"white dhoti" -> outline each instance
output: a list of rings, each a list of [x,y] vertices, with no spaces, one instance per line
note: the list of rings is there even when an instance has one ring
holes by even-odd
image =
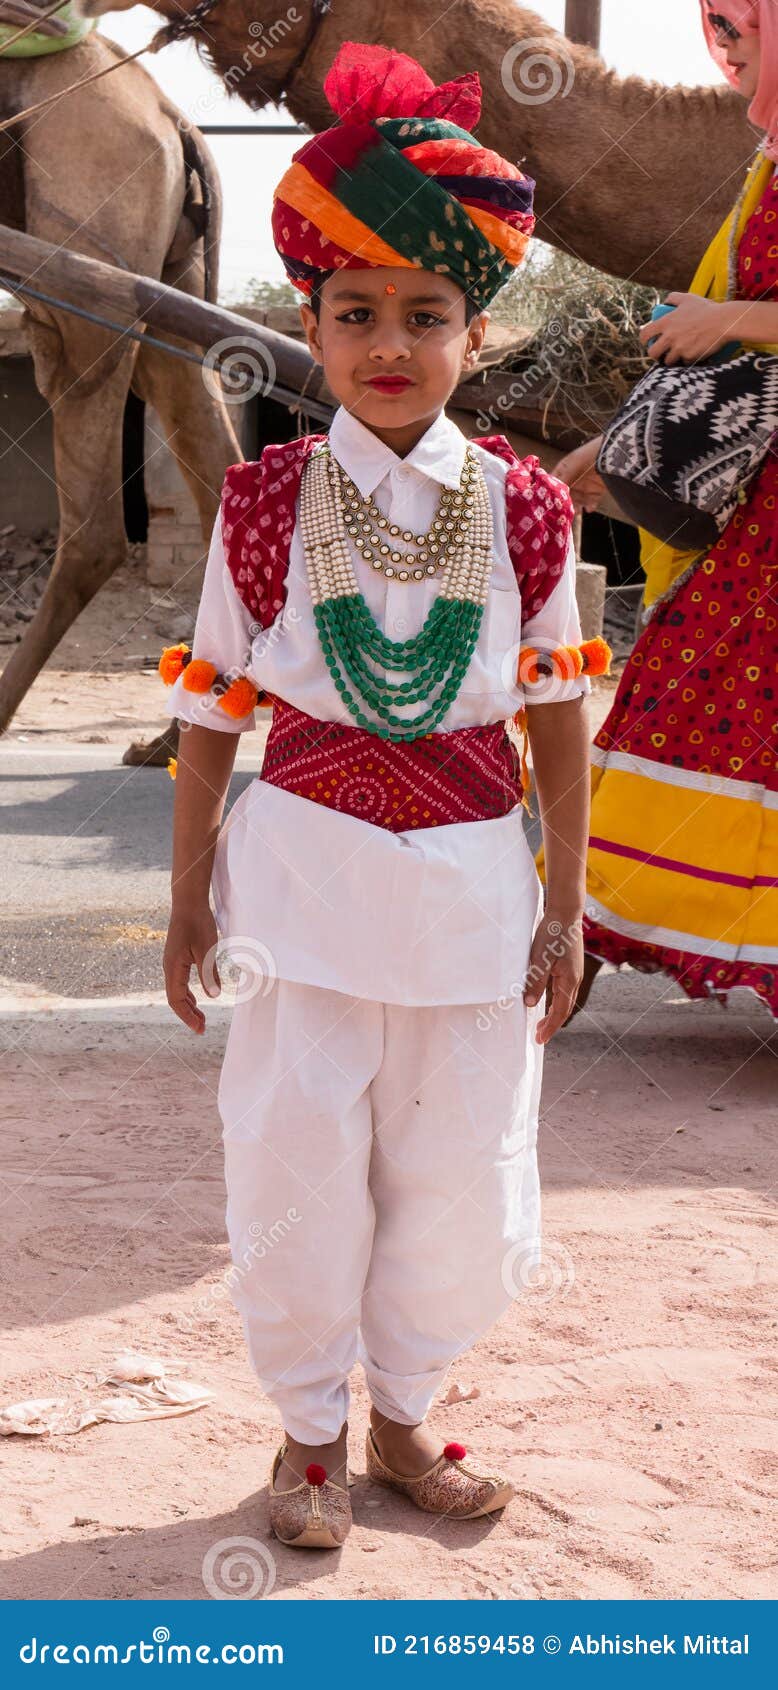
[[[335,1439],[349,1412],[349,1373],[360,1358],[373,1403],[391,1419],[413,1425],[424,1418],[454,1358],[473,1344],[506,1308],[540,1257],[540,1197],[536,1147],[542,1054],[533,1037],[541,1009],[527,1011],[519,995],[495,1003],[412,1007],[355,998],[327,989],[278,979],[265,996],[260,992],[235,1006],[219,1089],[228,1195],[227,1222],[233,1260],[230,1291],[240,1312],[254,1368],[290,1435],[312,1445]]]

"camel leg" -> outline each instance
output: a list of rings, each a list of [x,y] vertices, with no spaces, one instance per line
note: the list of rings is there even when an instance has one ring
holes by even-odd
[[[39,607],[0,677],[0,733],[6,729],[30,686],[83,608],[127,556],[121,494],[122,434],[124,409],[135,355],[134,348],[122,351],[121,356],[96,357],[76,359],[67,343],[67,332],[50,322],[30,322],[37,384],[52,407],[55,464],[60,506],[60,525],[56,559]]]
[[[195,500],[202,529],[204,548],[207,548],[218,507],[225,469],[243,455],[225,404],[209,394],[198,366],[151,347],[142,345],[133,379],[133,390],[157,411],[168,444]],[[178,732],[175,724],[151,741],[133,741],[123,755],[122,762],[129,765],[165,766],[177,750]],[[176,285],[186,287],[185,277],[177,276]]]
[[[216,517],[226,468],[244,457],[226,404],[208,392],[199,366],[153,347],[141,346],[132,384],[135,392],[154,408],[162,423],[165,439],[195,500],[206,547]],[[171,341],[171,345],[184,345],[179,341]]]

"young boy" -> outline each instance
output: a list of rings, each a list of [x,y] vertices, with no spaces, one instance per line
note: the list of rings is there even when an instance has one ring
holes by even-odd
[[[273,234],[291,280],[310,298],[300,309],[309,346],[339,403],[328,436],[306,436],[228,470],[191,652],[171,647],[162,662],[182,732],[175,809],[172,913],[164,961],[170,1006],[196,1034],[205,1023],[188,983],[193,963],[207,991],[217,933],[209,905],[211,869],[219,931],[255,977],[234,1008],[220,1085],[234,1294],[257,1374],[285,1427],[271,1476],[270,1521],[284,1543],[339,1546],[352,1519],[346,1476],[349,1373],[360,1356],[371,1395],[367,1474],[428,1510],[467,1518],[500,1509],[513,1493],[508,1481],[465,1464],[462,1444],[441,1445],[424,1421],[453,1360],[493,1324],[540,1255],[536,1141],[542,1048],[570,1013],[580,978],[588,797],[587,693],[598,642],[580,647],[569,495],[531,459],[520,462],[502,435],[474,445],[444,415],[452,390],[479,358],[490,299],[523,255],[532,228],[531,181],[472,137],[481,98],[475,73],[437,89],[414,59],[382,48],[345,43],[324,86],[341,123],[304,144],[275,192]],[[547,909],[522,826],[521,760],[505,725],[525,704],[548,861]],[[219,829],[239,732],[253,727],[257,692],[274,701],[264,767]]]

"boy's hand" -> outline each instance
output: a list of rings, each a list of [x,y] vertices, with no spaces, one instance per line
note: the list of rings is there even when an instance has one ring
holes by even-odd
[[[550,984],[551,1000],[545,1015],[537,1024],[536,1043],[545,1045],[566,1022],[574,1008],[584,969],[584,949],[580,916],[566,920],[554,915],[553,910],[547,909],[535,933],[531,949],[523,1000],[527,1007],[534,1007],[540,1002]]]
[[[170,919],[163,958],[163,965],[168,1003],[176,1015],[197,1035],[205,1031],[205,1016],[198,1006],[189,985],[191,967],[196,967],[203,988],[209,997],[218,996],[221,985],[214,958],[218,939],[218,930],[208,903],[194,912],[173,912]]]

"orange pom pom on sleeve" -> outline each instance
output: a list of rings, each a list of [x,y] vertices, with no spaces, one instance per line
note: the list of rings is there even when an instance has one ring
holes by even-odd
[[[158,671],[165,685],[173,685],[183,672],[184,666],[183,660],[190,648],[185,644],[179,644],[164,649],[158,664]]]
[[[533,647],[522,647],[520,651],[517,672],[517,685],[534,684],[540,677],[540,672],[538,667],[539,651]]]
[[[193,659],[186,667],[183,672],[183,686],[185,690],[196,693],[204,693],[210,690],[214,683],[218,672],[214,664],[202,659]]]
[[[584,673],[590,676],[607,675],[610,671],[610,664],[612,656],[612,650],[605,640],[599,636],[593,639],[583,642],[580,648],[584,662]]]
[[[585,660],[581,648],[573,645],[558,648],[554,655],[557,660],[557,672],[562,675],[565,679],[576,678],[583,672]]]
[[[219,700],[220,707],[233,719],[239,719],[249,714],[256,707],[258,696],[257,688],[244,676],[231,683]]]

